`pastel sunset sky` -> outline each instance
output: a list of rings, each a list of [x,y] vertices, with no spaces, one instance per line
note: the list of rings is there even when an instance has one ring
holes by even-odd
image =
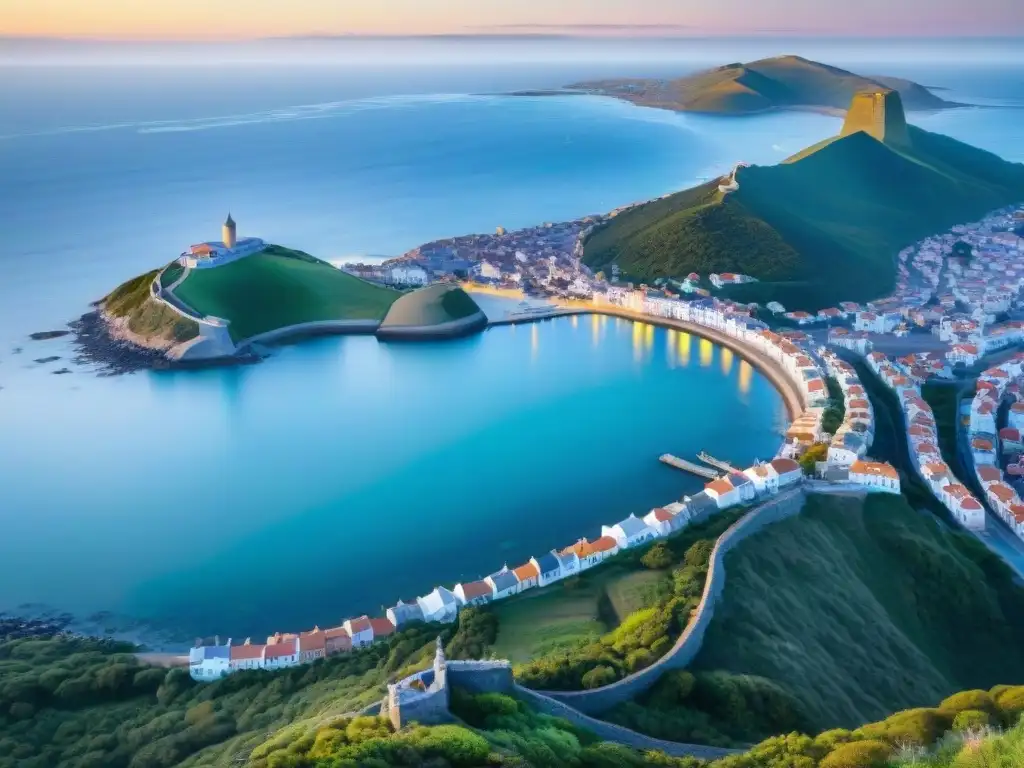
[[[707,0],[0,0],[0,36],[93,37],[111,39],[229,39],[300,35],[385,34],[508,34],[653,35],[733,35],[756,34],[873,36],[953,36],[1024,35],[1024,0],[755,0],[711,1]]]

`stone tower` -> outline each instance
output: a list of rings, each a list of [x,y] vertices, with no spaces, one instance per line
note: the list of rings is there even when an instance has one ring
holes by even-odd
[[[846,136],[863,130],[876,139],[885,143],[905,146],[910,144],[906,120],[901,98],[897,91],[880,87],[876,89],[857,92],[854,95],[841,132],[841,136]]]
[[[447,664],[442,639],[439,635],[436,640],[436,646],[434,663],[433,667],[434,671],[434,682],[432,687],[438,690],[447,688]]]
[[[223,225],[222,230],[222,239],[224,244],[227,248],[232,249],[236,246],[237,241],[236,230],[236,224],[229,212],[226,220]]]

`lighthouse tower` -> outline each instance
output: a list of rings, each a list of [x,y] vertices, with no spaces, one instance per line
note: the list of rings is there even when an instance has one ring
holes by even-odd
[[[222,230],[222,239],[225,247],[230,250],[235,248],[237,243],[236,224],[229,213],[226,220],[223,225]]]

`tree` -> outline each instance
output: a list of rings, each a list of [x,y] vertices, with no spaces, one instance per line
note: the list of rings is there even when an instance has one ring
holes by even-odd
[[[672,554],[664,542],[659,542],[649,548],[641,558],[641,563],[648,568],[652,570],[658,570],[667,568],[672,565]]]
[[[953,721],[953,729],[959,732],[976,730],[990,725],[991,720],[990,716],[987,712],[979,710],[963,710],[957,714]]]
[[[611,667],[604,665],[599,665],[583,675],[582,682],[584,688],[590,689],[602,687],[615,681],[617,676],[615,672]]]
[[[973,254],[973,249],[969,244],[961,240],[953,244],[951,256],[957,258],[970,259]]]
[[[799,463],[805,474],[810,476],[814,474],[817,462],[826,460],[828,449],[828,445],[824,443],[817,443],[809,448],[799,459]]]

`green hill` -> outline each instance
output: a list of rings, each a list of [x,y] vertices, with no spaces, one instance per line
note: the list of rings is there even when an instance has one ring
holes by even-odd
[[[1024,590],[1014,583],[1006,566],[972,537],[947,530],[929,516],[912,510],[902,497],[874,496],[864,500],[811,496],[802,515],[767,528],[728,555],[724,599],[711,624],[693,669],[755,676],[766,679],[802,703],[805,718],[816,728],[853,727],[927,700],[937,701],[959,689],[1024,682]]]
[[[454,285],[438,283],[404,294],[391,306],[379,328],[378,335],[382,337],[396,337],[408,334],[420,336],[439,333],[448,328],[458,332],[477,330],[486,325],[487,320],[477,304],[465,291]]]
[[[779,165],[742,167],[736,171],[737,191],[721,193],[715,181],[626,211],[592,234],[585,244],[584,261],[597,270],[616,263],[624,275],[641,281],[699,273],[731,271],[751,275],[762,282],[733,287],[727,293],[741,301],[779,301],[788,308],[814,310],[843,300],[864,301],[883,295],[893,287],[896,252],[911,243],[1024,198],[1024,165],[1009,163],[984,150],[906,124],[898,93],[878,88],[856,97],[841,135],[815,145]]]
[[[199,334],[198,324],[193,320],[184,316],[161,303],[152,299],[150,289],[151,284],[160,270],[153,270],[123,283],[101,301],[104,310],[110,317],[124,319],[130,331],[158,343],[173,344],[183,342],[193,338]]]
[[[908,80],[889,77],[867,77],[797,56],[786,55],[745,63],[734,63],[677,79],[617,79],[577,83],[568,87],[614,96],[644,106],[684,111],[724,114],[750,114],[778,108],[808,107],[835,110],[845,110],[856,92],[886,87],[900,93],[907,108],[913,110],[933,110],[961,106],[936,96],[923,86]]]
[[[277,246],[270,246],[264,251],[215,268],[193,270],[174,290],[174,296],[199,313],[229,320],[232,339],[237,342],[279,328],[309,322],[340,320],[380,321],[400,294],[390,289],[367,283],[307,254]]]

